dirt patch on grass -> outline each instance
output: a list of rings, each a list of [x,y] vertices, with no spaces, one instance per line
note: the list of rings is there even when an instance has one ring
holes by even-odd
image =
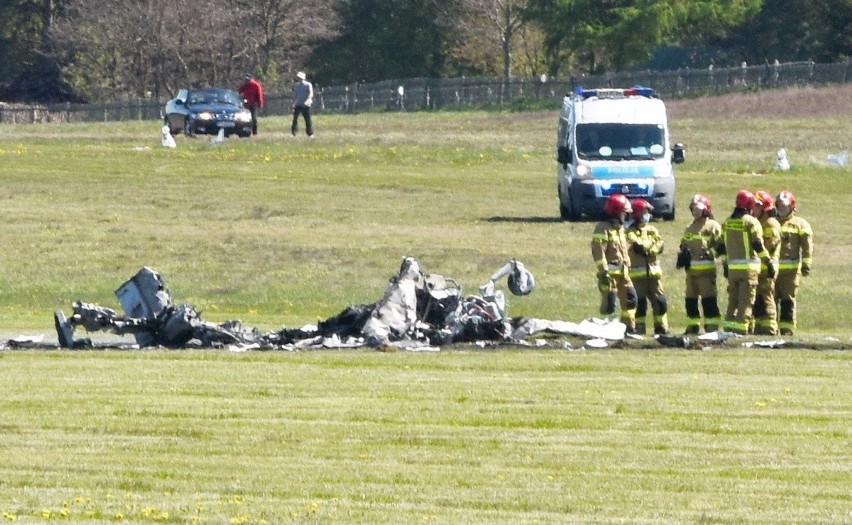
[[[669,117],[673,119],[694,118],[700,119],[727,118],[809,119],[818,118],[839,118],[852,116],[852,83],[840,85],[766,90],[750,93],[736,93],[692,99],[666,100]]]

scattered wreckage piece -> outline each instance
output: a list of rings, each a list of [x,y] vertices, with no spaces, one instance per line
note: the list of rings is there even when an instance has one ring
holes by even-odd
[[[787,343],[784,339],[778,339],[776,340],[763,340],[751,342],[746,342],[742,343],[742,347],[749,348],[763,348],[774,349],[786,347]]]
[[[115,291],[125,315],[108,308],[80,301],[73,302],[73,313],[69,318],[60,310],[55,312],[54,318],[60,346],[67,348],[91,346],[90,340],[74,338],[75,327],[81,326],[90,332],[109,331],[119,335],[132,334],[139,347],[160,346],[176,348],[188,346],[212,347],[219,346],[268,349],[349,348],[363,346],[424,351],[433,351],[442,345],[464,342],[513,342],[512,325],[506,315],[504,292],[495,289],[496,281],[506,276],[510,291],[516,295],[525,295],[531,292],[535,284],[534,276],[519,261],[512,259],[491,276],[490,282],[480,288],[480,295],[463,296],[461,287],[453,280],[438,274],[424,274],[415,258],[404,257],[398,271],[391,279],[381,300],[373,304],[349,306],[335,316],[312,326],[261,334],[254,328],[244,327],[238,320],[217,324],[204,321],[193,305],[175,305],[162,277],[154,270],[144,267]]]
[[[55,312],[54,318],[60,345],[65,348],[77,348],[91,345],[90,341],[73,339],[76,326],[83,326],[88,332],[109,331],[118,335],[133,334],[139,347],[160,346],[177,348],[186,346],[195,339],[198,345],[204,347],[231,345],[252,345],[258,342],[260,335],[256,329],[243,327],[239,321],[229,321],[220,325],[203,321],[194,306],[185,304],[175,306],[162,278],[155,270],[144,267],[115,291],[116,295],[127,315],[121,315],[112,309],[80,301],[73,302],[73,314],[69,319],[62,310]]]
[[[423,276],[417,261],[411,257],[405,257],[396,276],[391,279],[383,297],[377,304],[366,321],[362,329],[366,341],[369,346],[382,346],[397,341],[408,339],[417,339],[415,332],[417,317],[417,300],[416,287],[421,284]]]
[[[516,339],[524,339],[530,335],[543,331],[553,333],[580,336],[588,339],[623,340],[626,334],[626,325],[620,321],[594,318],[584,320],[580,323],[576,323],[557,320],[549,320],[533,318],[521,318],[515,322],[512,337]]]
[[[273,347],[302,349],[308,347],[327,347],[330,338],[337,336],[342,346],[350,347],[360,341],[362,345],[383,348],[419,350],[459,342],[471,342],[485,338],[492,340],[503,340],[509,335],[502,305],[496,304],[495,299],[476,296],[462,297],[462,289],[455,281],[438,274],[424,274],[415,258],[404,257],[397,273],[390,280],[382,299],[374,304],[350,306],[331,318],[320,322],[315,329],[283,329],[275,333],[264,335],[263,339]],[[311,339],[310,344],[305,344],[305,339]]]

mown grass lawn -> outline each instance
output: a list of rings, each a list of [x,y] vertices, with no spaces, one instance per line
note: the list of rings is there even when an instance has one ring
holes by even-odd
[[[598,300],[588,242],[594,224],[559,222],[554,167],[555,113],[447,113],[319,115],[316,140],[289,136],[286,118],[264,118],[258,139],[232,139],[215,148],[205,138],[179,138],[176,150],[160,148],[158,123],[55,124],[0,127],[0,159],[4,181],[2,234],[6,248],[0,253],[0,331],[25,330],[52,334],[52,314],[79,299],[119,309],[114,290],[145,264],[161,272],[177,303],[195,303],[206,319],[217,322],[235,318],[263,330],[299,326],[332,316],[347,306],[379,300],[402,255],[416,256],[425,271],[452,277],[471,293],[511,256],[521,259],[538,279],[535,293],[522,298],[510,298],[509,315],[578,321],[597,312]],[[679,167],[678,214],[676,221],[657,223],[670,248],[663,264],[674,329],[683,328],[683,276],[674,269],[675,246],[689,221],[686,205],[694,192],[709,194],[720,219],[729,213],[739,188],[795,191],[801,212],[817,232],[814,273],[804,280],[800,296],[801,335],[849,337],[852,236],[846,222],[851,169],[827,166],[826,155],[843,149],[852,129],[849,117],[785,118],[689,111],[689,101],[678,101],[672,117],[672,137],[687,144],[687,162]],[[788,149],[794,169],[784,173],[773,171],[775,152],[782,144]],[[726,303],[722,282],[719,302]]]
[[[714,350],[710,351],[516,351],[450,350],[439,353],[382,353],[370,351],[229,353],[211,351],[93,352],[7,352],[0,355],[0,373],[4,379],[0,457],[0,511],[19,522],[316,523],[539,523],[842,523],[850,520],[850,377],[852,358],[848,352]]]
[[[392,353],[358,350],[303,353],[198,351],[2,351],[0,357],[3,390],[0,429],[0,510],[7,521],[222,523],[561,523],[841,523],[851,521],[849,351],[801,349],[850,345],[852,233],[847,224],[851,169],[827,166],[825,156],[851,146],[850,96],[831,114],[776,114],[758,107],[682,100],[673,105],[672,135],[688,145],[688,162],[679,167],[678,217],[657,225],[672,248],[688,222],[685,207],[693,192],[709,194],[720,219],[728,213],[739,188],[792,189],[816,233],[815,267],[800,292],[800,329],[787,350],[742,349],[738,343],[705,351],[617,349],[607,350],[445,348],[439,353]],[[452,277],[471,293],[508,259],[517,256],[536,275],[537,287],[529,297],[509,297],[509,315],[578,321],[596,313],[598,300],[588,243],[593,224],[559,222],[554,170],[555,113],[468,113],[317,115],[317,139],[290,138],[286,118],[263,118],[260,137],[212,146],[203,139],[179,138],[176,150],[160,148],[158,122],[0,127],[0,171],[3,177],[0,266],[0,334],[53,333],[53,312],[79,299],[119,309],[114,290],[144,264],[161,271],[176,301],[196,304],[207,321],[239,320],[265,330],[317,322],[351,305],[379,300],[402,255],[415,255],[426,271]],[[664,264],[673,330],[683,329],[683,278],[675,271],[673,248]],[[773,171],[775,151],[785,146],[794,168],[785,174]]]

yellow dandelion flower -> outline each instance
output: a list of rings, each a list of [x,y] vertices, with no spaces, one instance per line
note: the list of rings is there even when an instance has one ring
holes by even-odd
[[[64,508],[58,513],[63,517],[67,517],[70,515],[70,511],[66,508]]]
[[[120,513],[116,513],[114,516],[114,519],[117,520],[122,520],[125,518],[124,514]]]

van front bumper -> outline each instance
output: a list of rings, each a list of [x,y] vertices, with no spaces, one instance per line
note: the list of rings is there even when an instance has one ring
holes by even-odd
[[[660,178],[658,179],[639,179],[620,181],[604,181],[592,179],[584,180],[573,179],[570,190],[573,207],[579,214],[591,217],[602,217],[604,205],[609,196],[616,193],[625,195],[631,200],[642,198],[648,201],[654,208],[654,216],[660,216],[673,215],[675,208],[675,178]]]

